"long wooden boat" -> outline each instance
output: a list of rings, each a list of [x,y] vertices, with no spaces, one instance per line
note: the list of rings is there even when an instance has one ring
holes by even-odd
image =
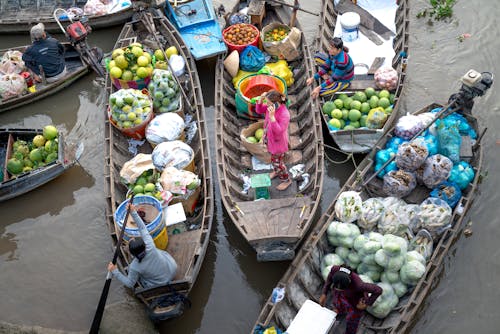
[[[405,63],[408,54],[410,9],[408,0],[402,0],[398,2],[394,23],[396,28],[392,43],[395,55],[391,62],[386,59],[385,63],[391,64],[398,74],[398,82],[394,94],[393,111],[387,119],[383,128],[377,129],[362,128],[353,130],[330,130],[329,133],[341,151],[348,153],[368,153],[383,133],[387,131],[398,116],[399,106],[399,100],[406,81],[406,67]],[[353,10],[365,11],[361,7],[354,5],[348,0],[341,0],[348,7],[337,8],[334,1],[322,1],[322,7],[318,32],[315,42],[316,50],[326,54],[329,47],[329,42],[334,36],[338,36],[339,24],[339,14]],[[373,55],[373,63],[363,64],[369,67],[368,74],[356,74],[350,86],[346,91],[349,95],[358,91],[363,91],[369,87],[376,88],[374,78],[374,72],[382,63],[382,59],[376,56],[384,53],[384,43],[380,46],[366,39],[366,43],[371,43],[370,49],[364,49],[364,55],[368,54]],[[365,34],[378,41],[378,43],[385,42],[374,32],[360,25],[360,34]],[[324,122],[328,126],[329,117],[322,113]],[[356,66],[360,62],[356,60],[355,55],[351,55]],[[324,97],[322,104],[332,97]],[[349,47],[349,41],[344,44]],[[363,3],[359,0],[358,4]]]
[[[170,21],[173,22],[191,53],[196,60],[213,57],[219,54],[225,53],[227,49],[222,37],[222,33],[211,0],[201,0],[179,1],[170,0],[165,2],[165,12]]]
[[[0,170],[2,177],[0,184],[0,202],[13,198],[28,192],[54,179],[63,173],[75,164],[80,157],[83,151],[83,144],[77,147],[73,145],[70,146],[65,143],[62,134],[59,134],[58,141],[58,156],[56,160],[44,166],[19,174],[15,177],[11,177],[7,170],[7,162],[11,157],[12,144],[17,140],[23,140],[30,143],[34,137],[43,133],[43,129],[31,129],[5,128],[0,130]]]
[[[146,45],[156,40],[149,35],[145,22],[153,22],[156,33],[164,49],[174,45],[180,54],[186,61],[185,73],[179,79],[188,100],[183,102],[190,107],[184,107],[184,113],[191,116],[193,120],[197,125],[197,132],[190,144],[195,154],[195,172],[201,180],[201,196],[198,201],[194,214],[188,217],[188,225],[197,228],[178,234],[169,235],[167,251],[175,258],[178,267],[176,276],[169,285],[149,289],[135,288],[135,296],[145,304],[151,317],[154,321],[163,320],[181,315],[184,308],[182,301],[178,301],[169,307],[162,307],[156,302],[169,296],[188,295],[195,283],[204,259],[208,244],[213,217],[214,200],[208,135],[205,122],[205,114],[202,91],[194,60],[179,34],[162,13],[158,10],[151,12],[144,12],[133,22],[125,24],[113,49],[124,47],[136,41]],[[133,157],[128,148],[128,139],[110,123],[106,114],[105,139],[105,160],[106,210],[106,220],[114,246],[117,241],[117,233],[113,215],[117,208],[126,198],[127,188],[120,180],[120,171],[124,163]],[[121,250],[118,264],[122,271],[126,271],[131,258],[125,246]],[[152,146],[146,142],[138,148],[139,153],[152,153]],[[108,75],[106,82],[106,89],[108,96],[115,90]],[[158,47],[150,46],[153,50]]]
[[[272,180],[270,199],[254,201],[254,191],[250,190],[247,194],[242,194],[241,172],[252,168],[251,154],[239,144],[240,131],[253,122],[237,116],[234,88],[231,75],[224,68],[224,55],[219,55],[216,67],[215,94],[216,129],[216,153],[217,169],[222,201],[232,222],[246,240],[256,250],[258,261],[267,261],[290,260],[295,256],[295,250],[310,227],[317,209],[322,191],[323,175],[323,142],[320,115],[313,111],[315,101],[310,96],[312,88],[306,85],[306,78],[312,76],[313,66],[309,48],[303,35],[299,49],[300,55],[298,59],[288,64],[294,69],[295,82],[288,88],[289,108],[291,118],[289,127],[290,147],[286,161],[288,168],[298,164],[305,164],[304,172],[310,174],[310,183],[301,191],[295,181],[287,190],[281,192],[274,189],[280,180]],[[266,6],[266,15],[262,25],[264,26],[272,22],[290,23],[292,12],[288,6]]]
[[[327,230],[331,222],[339,219],[336,215],[335,206],[340,194],[346,191],[354,191],[359,192],[362,200],[375,197],[387,197],[381,186],[382,181],[374,176],[375,157],[378,150],[382,149],[393,136],[393,127],[377,143],[373,151],[360,163],[359,167],[349,178],[333,202],[315,225],[310,235],[277,286],[285,289],[285,298],[280,302],[273,304],[271,296],[266,302],[257,319],[256,326],[276,325],[280,328],[286,329],[294,318],[305,301],[309,299],[318,302],[324,282],[322,275],[322,261],[325,254],[330,253],[335,249],[329,242]],[[461,159],[470,159],[469,163],[475,172],[475,177],[463,192],[461,197],[451,215],[449,221],[451,228],[447,230],[433,242],[433,252],[427,260],[424,273],[416,285],[400,298],[398,303],[385,318],[379,319],[366,312],[360,323],[358,333],[390,333],[399,334],[408,332],[417,318],[417,313],[424,305],[426,297],[434,286],[442,268],[443,262],[449,251],[452,244],[456,241],[464,227],[464,220],[473,201],[480,177],[482,163],[481,134],[474,145],[461,146]],[[423,186],[417,186],[409,195],[403,198],[408,204],[419,204],[429,196],[430,190]],[[463,113],[471,127],[479,134],[477,119],[470,113]],[[418,113],[429,111],[443,106],[435,103],[421,109]],[[449,111],[467,110],[452,103]],[[466,157],[462,157],[462,153],[469,147]]]
[[[0,3],[0,34],[10,34],[29,33],[31,27],[38,23],[43,23],[47,32],[54,33],[61,33],[60,29],[53,16],[53,12],[57,8],[83,7],[87,1],[72,1],[74,0],[56,1],[52,0],[31,2],[7,1],[2,0]],[[89,25],[94,29],[103,29],[114,26],[120,25],[128,21],[134,15],[134,9],[132,5],[122,10],[108,14],[88,17]]]
[[[91,68],[85,63],[84,63],[80,55],[73,47],[70,43],[63,43],[65,50],[65,58],[67,74],[58,81],[51,83],[35,83],[36,91],[32,93],[27,92],[23,95],[13,97],[6,99],[0,101],[0,112],[1,112],[16,108],[33,102],[51,95],[65,88],[86,74]],[[29,46],[21,46],[8,49],[0,50],[0,54],[4,54],[6,51],[13,50],[17,50],[22,52]]]

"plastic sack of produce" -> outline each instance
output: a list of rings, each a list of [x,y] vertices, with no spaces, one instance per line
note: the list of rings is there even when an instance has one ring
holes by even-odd
[[[418,252],[426,261],[430,259],[433,251],[433,239],[430,233],[426,229],[421,229],[410,241],[409,246],[409,250]]]
[[[401,207],[386,208],[384,212],[377,225],[377,229],[380,233],[385,234],[391,234],[399,236],[405,236],[410,228],[410,220],[408,214],[404,211],[403,206],[399,206]]]
[[[396,137],[391,137],[387,142],[385,146],[385,148],[390,150],[396,153],[400,145],[408,141],[405,139],[395,136]]]
[[[175,140],[176,141],[163,142],[158,145],[153,149],[152,156],[153,163],[156,169],[161,172],[164,168],[169,167],[175,167],[178,169],[183,169],[187,167],[192,161],[194,157],[194,152],[190,146],[181,141]]]
[[[454,165],[451,171],[449,176],[448,181],[452,182],[458,185],[461,190],[465,190],[470,183],[471,183],[475,176],[475,172],[471,165],[464,161],[460,161],[460,162]]]
[[[420,210],[420,205],[414,204],[409,204],[405,205],[400,208],[400,212],[404,213],[405,217],[407,217],[409,222],[408,224],[410,235],[411,233],[412,232],[416,232],[417,226],[418,226],[419,218],[418,214]]]
[[[108,13],[107,7],[104,3],[99,0],[88,0],[84,6],[84,14],[90,16],[107,14],[107,11]]]
[[[294,81],[293,73],[291,70],[288,64],[285,59],[284,61],[283,59],[273,63],[268,63],[264,66],[268,67],[271,73],[280,77],[286,82],[288,88],[289,87],[294,83]]]
[[[417,116],[413,115],[407,115],[401,117],[396,124],[394,132],[396,136],[400,137],[404,139],[408,140],[412,138],[419,132],[424,129],[424,126],[421,119]]]
[[[332,221],[329,225],[327,229],[327,233],[328,239],[331,245],[336,246],[340,246],[348,248],[353,248],[354,240],[360,235],[360,231],[357,225],[350,223],[344,223],[336,221]]]
[[[390,91],[394,91],[396,89],[398,81],[398,74],[396,70],[391,67],[380,67],[374,74],[374,78],[376,87],[380,89],[386,89]]]
[[[407,205],[407,203],[403,200],[400,198],[390,196],[388,197],[382,198],[382,202],[383,202],[385,208],[388,210],[398,211],[399,210],[403,207]]]
[[[421,261],[415,260],[407,262],[402,266],[400,270],[400,274],[401,282],[410,286],[416,285],[421,277],[425,274],[425,265],[420,262]]]
[[[170,71],[161,69],[154,69],[152,79],[148,85],[148,89],[153,99],[153,106],[156,112],[163,113],[177,111],[181,108],[180,87]]]
[[[361,214],[362,200],[358,192],[352,191],[343,191],[339,196],[335,204],[335,209],[336,217],[341,221],[345,223],[350,223],[357,220]]]
[[[166,167],[162,172],[160,178],[160,183],[164,190],[171,192],[174,196],[177,195],[184,195],[193,190],[197,188],[201,183],[201,182],[197,175],[189,171],[184,170],[180,170],[174,167]]]
[[[458,128],[460,134],[464,136],[469,136],[473,139],[477,139],[477,134],[473,128],[471,127],[466,118],[462,115],[458,113],[452,113],[444,119],[447,123],[448,124],[453,123],[451,124],[455,124]]]
[[[370,129],[382,129],[387,119],[387,113],[385,113],[384,109],[380,107],[378,107],[370,110],[367,117],[366,122],[366,127]]]
[[[121,89],[110,95],[109,102],[109,111],[112,122],[120,129],[126,129],[135,127],[151,119],[152,113],[152,105],[150,96],[144,93],[143,91],[134,89]]]
[[[419,136],[414,140],[421,139],[425,142],[425,143],[427,147],[429,157],[430,156],[438,153],[438,141],[437,137],[429,133],[430,134],[428,134],[424,136]]]
[[[380,199],[376,198],[369,198],[362,203],[361,214],[358,220],[357,224],[362,228],[368,231],[374,230],[383,215],[385,210],[384,204]]]
[[[416,186],[416,180],[415,175],[411,172],[406,171],[402,170],[398,170],[394,171],[391,171],[383,177],[383,191],[389,196],[399,197],[399,198],[407,196]]]
[[[439,184],[447,179],[450,175],[453,164],[450,159],[443,155],[439,154],[434,154],[436,155],[429,156],[425,161],[423,165],[422,174],[422,181],[425,186],[431,189],[435,187]]]
[[[390,283],[379,282],[381,283],[375,283],[380,287],[381,287],[383,291],[381,295],[377,298],[372,306],[368,306],[367,311],[369,313],[375,317],[381,319],[385,318],[399,302],[399,299],[395,293]]]
[[[6,74],[0,77],[0,98],[4,100],[9,98],[14,97],[21,95],[25,92],[27,88],[25,80],[22,76],[18,74],[13,73],[11,74]]]
[[[452,216],[452,210],[450,206],[443,200],[438,198],[430,197],[422,202],[420,206],[419,218],[419,222],[418,229],[426,229],[431,235],[433,239],[435,239],[440,236],[443,232],[451,227],[450,220]]]
[[[120,171],[120,177],[123,183],[127,184],[131,184],[135,183],[136,179],[141,176],[143,172],[154,169],[155,167],[152,160],[151,154],[147,154],[139,153],[130,160],[125,163]]]
[[[426,143],[423,139],[416,138],[416,139],[410,142],[406,142],[401,144],[398,149],[395,160],[398,167],[401,169],[408,171],[413,171],[422,165],[428,156],[428,151]]]
[[[240,56],[239,65],[242,70],[247,71],[257,71],[261,69],[266,63],[265,57],[262,51],[258,48],[252,45],[248,45],[241,53]]]
[[[0,62],[0,73],[7,74],[19,74],[23,71],[25,67],[25,63],[22,59],[22,52],[15,50],[9,50],[4,53]]]
[[[459,132],[458,127],[455,123],[448,124],[443,120],[436,120],[437,130],[437,135],[439,146],[438,152],[444,155],[450,159],[453,163],[457,163],[460,158],[460,154],[461,136]]]
[[[459,201],[462,195],[462,193],[459,187],[456,183],[445,181],[432,190],[430,194],[431,197],[439,198],[445,201],[449,204],[451,208],[455,207]]]
[[[166,113],[157,116],[149,123],[146,129],[146,139],[153,145],[157,145],[163,142],[176,140],[182,137],[185,126],[185,122],[178,114],[174,113]]]

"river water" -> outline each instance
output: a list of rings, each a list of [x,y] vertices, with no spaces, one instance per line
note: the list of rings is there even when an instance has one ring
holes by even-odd
[[[50,122],[62,129],[68,141],[85,143],[85,151],[79,164],[55,180],[27,194],[0,204],[0,321],[72,331],[85,331],[89,328],[106,274],[106,264],[113,254],[104,219],[103,161],[103,84],[91,74],[81,79],[60,93],[28,106],[0,114],[1,127],[42,127]],[[483,139],[485,177],[468,217],[474,233],[470,238],[461,237],[453,246],[435,288],[426,300],[413,333],[498,333],[500,322],[496,281],[500,274],[500,258],[496,250],[500,233],[497,228],[499,195],[497,191],[500,160],[498,154],[500,139],[498,135],[500,96],[496,94],[498,82],[485,96],[477,99],[474,111],[482,125],[489,128]],[[457,1],[451,21],[429,24],[427,19],[417,19],[416,14],[429,5],[427,0],[411,0],[410,46],[407,85],[403,100],[403,109],[409,112],[420,108],[433,101],[443,102],[460,87],[458,79],[469,69],[498,73],[500,68],[496,61],[500,43],[496,35],[500,30],[496,24],[500,3],[496,1]],[[288,263],[257,263],[255,254],[229,222],[219,198],[216,199],[214,224],[208,251],[196,285],[191,294],[192,308],[180,318],[160,325],[160,333],[249,333],[264,301],[285,270]],[[337,165],[327,161],[321,210],[325,210],[353,169],[352,164]],[[206,113],[213,146],[213,61],[205,61],[198,64],[205,97]],[[120,28],[94,32],[90,41],[107,51],[111,50]],[[108,304],[136,303],[121,285],[113,282]],[[317,28],[317,17],[300,12],[299,18],[310,42]],[[28,36],[2,37],[0,41],[0,48],[28,44]],[[312,0],[301,4],[305,10],[319,11],[320,0]],[[461,42],[457,37],[465,32],[472,35]],[[326,151],[336,161],[343,158]],[[213,167],[215,162],[212,150]]]

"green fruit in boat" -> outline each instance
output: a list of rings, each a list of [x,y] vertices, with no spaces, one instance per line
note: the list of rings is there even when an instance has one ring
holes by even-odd
[[[323,106],[322,110],[324,114],[330,115],[328,114],[330,114],[332,110],[336,108],[336,104],[335,103],[331,101],[327,101]]]
[[[341,109],[344,107],[344,101],[342,99],[338,98],[339,99],[336,99],[332,102],[335,104],[336,108]]]
[[[15,158],[12,158],[8,160],[7,165],[7,169],[9,173],[15,175],[21,173],[23,170],[23,166],[24,168],[22,161],[19,160]]]
[[[27,145],[27,142],[23,140],[18,140],[14,142],[13,146],[13,150],[16,151],[17,151],[18,147],[21,145]]]
[[[356,100],[352,101],[350,105],[350,109],[362,110],[361,109],[361,102]]]
[[[43,137],[45,137],[45,139],[50,140],[58,137],[58,131],[56,127],[52,125],[48,125],[43,128]]]
[[[23,167],[22,173],[23,172],[30,172],[32,169],[32,167],[27,166]]]
[[[361,113],[360,111],[355,109],[351,109],[349,112],[349,116],[348,116],[350,121],[353,122],[358,121],[361,117]]]
[[[50,140],[45,143],[44,148],[45,152],[51,153],[53,152],[57,152],[57,143],[55,141],[51,140]]]
[[[368,117],[368,115],[365,115],[361,116],[361,117],[359,121],[361,127],[366,127],[366,121]]]
[[[341,128],[341,124],[340,120],[336,118],[333,118],[329,120],[328,123],[330,126],[336,129],[340,129]]]
[[[369,101],[370,108],[374,108],[378,107],[379,98],[375,95],[371,97]]]
[[[29,155],[30,151],[28,145],[19,145],[15,151],[16,153],[20,153],[22,156],[23,157],[27,157]]]
[[[343,129],[344,130],[353,130],[357,129],[353,126],[349,124],[350,125],[346,125]]]
[[[45,145],[46,140],[44,136],[42,135],[36,135],[33,139],[33,143],[36,147],[40,147]]]
[[[392,106],[388,106],[390,107],[385,108],[384,112],[388,115],[389,115],[391,114],[393,110]]]
[[[23,161],[24,166],[27,167],[33,167],[33,163],[30,159],[29,161],[29,158],[24,158]]]
[[[247,142],[252,143],[257,143],[258,141],[255,137],[251,136],[246,138]]]
[[[338,98],[344,101],[348,98],[348,95],[344,93],[342,93],[338,95]]]
[[[360,122],[358,121],[353,121],[355,122],[350,122],[350,123],[349,125],[356,129],[360,127]]]
[[[131,70],[125,70],[121,75],[121,79],[127,81],[131,81],[134,75]]]
[[[391,93],[389,99],[390,103],[393,104],[394,104],[395,96],[395,94],[393,93]]]
[[[48,154],[46,158],[45,157],[45,162],[48,164],[52,162],[57,160],[58,156],[59,155],[55,152],[51,152],[53,153]]]
[[[368,99],[375,95],[376,93],[375,89],[373,87],[369,87],[365,89],[365,94]]]
[[[379,98],[378,106],[385,109],[386,107],[387,109],[390,105],[390,102],[388,98],[386,97],[383,97]]]
[[[165,60],[164,54],[163,53],[161,49],[158,49],[154,51],[154,55],[157,61],[161,61]]]
[[[142,48],[138,46],[134,46],[131,48],[131,52],[135,55],[134,56],[137,58],[143,55],[144,52]]]
[[[332,118],[341,119],[343,115],[342,111],[339,109],[334,109],[331,113],[330,115]]]
[[[42,149],[40,148],[36,148],[31,151],[29,155],[29,159],[34,162],[40,162],[43,160]]]
[[[359,110],[363,113],[366,113],[367,114],[371,108],[369,103],[367,102],[363,102],[361,105],[361,109]]]
[[[144,193],[144,187],[140,185],[135,185],[132,191],[133,191],[133,193],[137,195],[138,194]]]
[[[153,192],[157,189],[156,188],[155,184],[151,183],[147,183],[144,187],[144,191],[147,192]]]
[[[260,141],[263,136],[264,132],[264,129],[260,128],[256,130],[255,134],[255,138]]]
[[[110,68],[110,70],[109,70],[111,78],[113,78],[120,79],[123,74],[123,73],[122,69],[117,66]]]
[[[350,108],[351,103],[354,101],[351,97],[347,97],[343,102],[344,108]]]
[[[379,98],[384,98],[384,97],[389,99],[390,97],[390,92],[388,90],[384,89],[380,91],[378,95]]]
[[[160,201],[163,201],[163,196],[162,198],[161,192],[155,192],[153,196]]]
[[[175,54],[176,55],[180,54],[178,52],[178,51],[175,46],[170,46],[165,52],[168,60],[171,56]]]
[[[132,105],[135,99],[134,96],[130,95],[126,95],[123,99],[124,103],[129,104],[127,105]]]
[[[145,192],[144,195],[149,196],[155,197],[153,196],[155,195],[151,192]]]
[[[342,119],[344,120],[348,120],[349,112],[350,111],[346,109],[342,109]]]
[[[353,99],[358,101],[361,102],[366,102],[367,100],[367,95],[363,92],[356,92],[353,97]]]

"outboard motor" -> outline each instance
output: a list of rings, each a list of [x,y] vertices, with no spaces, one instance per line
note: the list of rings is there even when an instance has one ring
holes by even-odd
[[[484,95],[488,89],[492,86],[493,82],[493,74],[489,72],[484,72],[480,73],[472,69],[471,68],[461,79],[462,85],[459,92],[454,94],[449,97],[449,102],[455,101],[456,105],[462,108],[462,112],[466,113],[470,113],[472,109],[474,102],[474,98]]]

